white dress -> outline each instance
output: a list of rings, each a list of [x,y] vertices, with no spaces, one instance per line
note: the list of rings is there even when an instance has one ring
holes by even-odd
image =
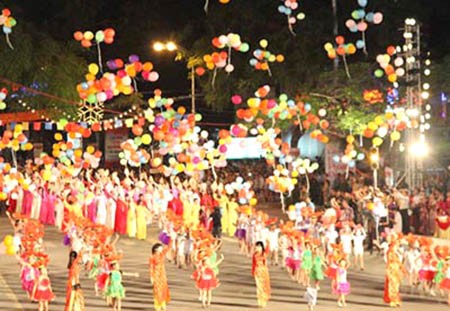
[[[104,194],[100,194],[97,198],[97,208],[96,223],[99,224],[105,225],[106,224],[107,212],[107,206],[106,208],[107,203],[107,199],[105,195]]]
[[[357,255],[363,255],[364,251],[364,247],[363,243],[366,237],[365,233],[361,234],[355,234],[353,235],[354,249],[354,254]]]
[[[343,252],[348,255],[352,253],[352,235],[350,234],[342,234],[340,237],[343,248]]]

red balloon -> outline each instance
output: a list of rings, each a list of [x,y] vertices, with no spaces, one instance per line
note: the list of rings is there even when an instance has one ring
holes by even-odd
[[[336,42],[339,46],[340,45],[344,44],[345,40],[343,36],[337,36],[336,38]]]
[[[82,32],[80,31],[76,31],[73,36],[75,37],[73,38],[77,41],[79,41],[83,40],[84,37]]]
[[[92,46],[92,45],[91,41],[84,39],[81,40],[81,45],[86,48],[88,48]]]
[[[143,132],[143,128],[137,124],[136,124],[134,125],[133,125],[132,129],[132,133],[136,136],[141,136]]]

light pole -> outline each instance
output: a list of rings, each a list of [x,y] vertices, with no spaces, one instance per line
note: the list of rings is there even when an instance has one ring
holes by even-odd
[[[162,52],[166,51],[169,52],[173,52],[177,51],[176,59],[183,59],[187,62],[187,66],[189,69],[189,60],[186,56],[186,50],[182,48],[172,41],[164,42],[158,42],[153,43],[153,50],[157,52]],[[191,90],[191,114],[195,114],[196,107],[195,90],[195,70],[194,66],[190,66]]]

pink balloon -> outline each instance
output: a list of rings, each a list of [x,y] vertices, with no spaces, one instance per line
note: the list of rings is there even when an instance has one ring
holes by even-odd
[[[365,22],[360,22],[360,24],[359,22],[357,26],[358,30],[358,31],[363,32],[367,30],[368,26],[369,25]]]
[[[231,98],[231,100],[234,105],[238,105],[242,103],[242,99],[240,95],[233,95]]]
[[[348,28],[352,28],[356,26],[356,22],[352,19],[350,19],[346,21],[346,27]]]
[[[150,71],[149,78],[148,76],[149,81],[154,82],[158,80],[159,79],[159,75],[156,71],[152,71],[151,73]]]
[[[227,146],[225,145],[220,145],[219,147],[219,151],[222,153],[226,153],[227,149]]]
[[[380,12],[378,12],[374,14],[374,24],[378,24],[382,23],[383,19],[383,14]]]

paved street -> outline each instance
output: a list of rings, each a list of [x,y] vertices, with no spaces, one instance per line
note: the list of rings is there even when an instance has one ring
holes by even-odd
[[[213,292],[213,304],[210,310],[251,310],[256,308],[255,285],[250,273],[251,269],[251,260],[238,254],[236,241],[226,238],[224,245],[225,260],[221,267],[220,281],[222,285]],[[150,231],[151,235],[148,241],[140,241],[122,238],[117,245],[126,253],[122,262],[122,271],[131,273],[138,272],[140,277],[124,277],[124,282],[127,292],[127,296],[123,304],[123,310],[153,310],[152,292],[148,278],[147,264],[151,246],[157,235],[154,227]],[[361,273],[351,269],[349,276],[353,291],[348,298],[347,310],[369,311],[374,310],[390,310],[383,303],[383,266],[381,257],[367,255],[367,263],[368,271]],[[0,310],[37,310],[37,305],[29,302],[21,286],[19,278],[19,268],[14,257],[0,256]],[[51,310],[63,310],[67,272],[68,249],[62,244],[62,235],[53,228],[47,228],[45,239],[51,258],[49,272],[57,298],[51,305]],[[273,296],[266,310],[307,310],[303,298],[304,289],[291,281],[286,272],[277,267],[271,269]],[[197,300],[198,293],[194,286],[194,282],[190,279],[191,271],[177,269],[174,265],[167,263],[168,276],[172,299],[167,310],[192,310],[201,309],[201,305]],[[401,310],[448,310],[443,298],[432,298],[418,295],[412,296],[403,294],[404,304]],[[107,310],[103,299],[94,296],[93,282],[83,277],[81,282],[86,298],[86,311]],[[324,281],[319,296],[319,304],[316,310],[338,310],[335,297],[331,295],[329,281]],[[10,225],[3,216],[0,220],[0,238],[11,232]]]

